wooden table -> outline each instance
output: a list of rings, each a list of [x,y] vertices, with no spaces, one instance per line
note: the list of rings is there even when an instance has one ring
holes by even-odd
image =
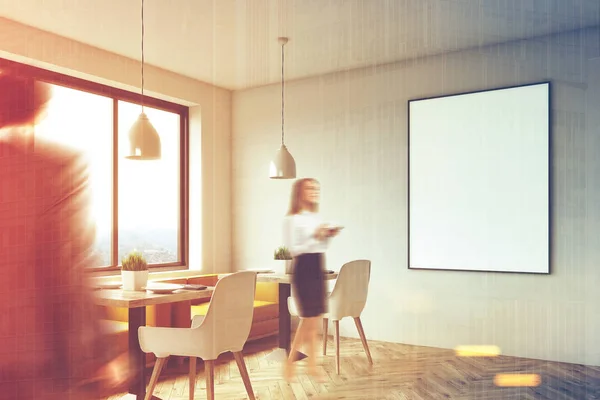
[[[257,282],[267,282],[278,283],[279,294],[278,298],[279,304],[279,323],[278,346],[279,349],[275,351],[268,356],[269,360],[284,361],[287,357],[290,351],[291,339],[291,316],[288,307],[288,299],[291,295],[291,274],[257,273]],[[325,280],[332,280],[337,279],[338,273],[325,274]],[[306,356],[299,352],[298,360]],[[220,274],[219,279],[225,276],[230,274]]]
[[[138,335],[138,328],[146,324],[146,306],[187,301],[198,299],[210,298],[213,292],[213,288],[208,288],[204,290],[178,290],[169,294],[156,294],[144,291],[135,292],[131,291],[125,291],[121,289],[103,289],[95,292],[95,302],[97,305],[113,307],[123,307],[128,309],[128,316],[129,356],[131,369],[137,364],[137,369],[130,385],[128,398],[134,398],[137,400],[143,400],[146,392],[146,359],[145,354],[140,347]]]

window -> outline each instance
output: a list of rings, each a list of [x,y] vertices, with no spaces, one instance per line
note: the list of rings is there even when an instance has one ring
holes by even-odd
[[[93,216],[96,223],[97,233],[95,251],[100,267],[116,268],[124,256],[135,250],[143,253],[151,267],[168,266],[185,266],[187,262],[186,250],[187,246],[187,182],[187,107],[145,97],[144,110],[160,135],[162,159],[153,161],[135,161],[124,158],[129,148],[128,137],[130,128],[141,112],[140,95],[0,59],[0,67],[18,68],[20,73],[45,82],[52,86],[53,95],[48,105],[46,115],[35,127],[35,136],[43,136],[79,150],[87,157],[90,174],[90,183],[93,194]]]
[[[156,161],[138,161],[125,159],[129,148],[129,129],[142,111],[140,106],[129,102],[118,101],[119,124],[118,135],[119,165],[118,169],[119,193],[118,206],[119,224],[118,239],[119,243],[118,256],[120,260],[132,250],[141,251],[148,262],[161,264],[177,262],[179,258],[178,249],[178,241],[180,206],[180,139],[179,135],[180,123],[180,115],[170,112],[144,107],[144,111],[158,132],[161,140],[161,159]]]

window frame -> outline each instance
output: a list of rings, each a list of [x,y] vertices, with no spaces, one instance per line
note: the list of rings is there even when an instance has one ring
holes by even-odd
[[[140,94],[56,72],[6,59],[0,57],[0,70],[9,71],[39,81],[110,98],[113,104],[113,164],[112,221],[111,266],[96,266],[88,268],[89,272],[109,273],[120,269],[120,261],[118,257],[118,169],[119,162],[118,151],[118,105],[120,100],[142,105],[142,96]],[[148,96],[144,93],[143,100],[143,105],[180,115],[180,193],[178,231],[178,262],[159,264],[151,264],[147,267],[152,271],[189,270],[189,225],[188,221],[189,207],[189,107]]]

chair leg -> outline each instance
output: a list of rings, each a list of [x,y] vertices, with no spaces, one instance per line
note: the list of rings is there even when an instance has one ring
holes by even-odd
[[[236,361],[237,365],[245,387],[250,400],[255,400],[255,398],[252,387],[248,372],[244,360],[242,352],[233,352],[234,357]]]
[[[204,362],[205,368],[206,382],[207,396],[207,400],[214,400],[214,360],[205,360]]]
[[[323,318],[323,353],[324,357],[326,355],[327,347],[328,327],[328,318]]]
[[[340,334],[339,321],[333,321],[335,329],[335,348],[336,352],[335,356],[336,364],[336,372],[339,376],[340,372]]]
[[[168,358],[164,357],[165,358],[156,358],[155,363],[153,370],[147,391],[146,390],[145,400],[151,400],[156,385],[158,381],[158,378],[164,365]]]
[[[197,374],[196,371],[197,371],[196,367],[197,359],[196,357],[190,357],[189,364],[189,400],[194,400],[195,383]]]
[[[354,317],[354,323],[356,326],[357,331],[358,329],[358,336],[360,336],[360,341],[362,342],[364,350],[367,355],[367,359],[371,365],[373,364],[373,360],[371,357],[371,353],[369,350],[369,345],[367,342],[367,338],[365,335],[365,331],[362,326],[362,322],[360,322],[360,317]]]
[[[366,338],[363,327],[361,322],[360,317],[355,317],[354,320],[356,326],[363,346],[365,352],[368,360],[369,364],[373,364],[372,358],[371,355]]]

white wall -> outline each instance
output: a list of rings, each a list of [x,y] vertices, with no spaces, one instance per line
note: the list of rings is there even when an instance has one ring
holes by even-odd
[[[338,270],[342,263],[359,257],[373,260],[369,299],[362,319],[367,334],[371,339],[448,348],[466,344],[496,344],[506,355],[600,365],[600,347],[597,342],[600,325],[600,272],[597,267],[600,261],[600,191],[597,184],[600,173],[600,61],[588,61],[589,57],[600,56],[599,32],[594,30],[457,53],[290,82],[286,86],[286,144],[296,160],[299,176],[317,177],[322,183],[322,215],[342,222],[347,227],[329,249],[328,266]],[[407,269],[407,99],[540,81],[553,80],[553,247],[553,271],[549,276],[443,271],[413,271]],[[280,104],[279,85],[233,93],[233,261],[235,269],[270,266],[273,249],[281,243],[281,219],[287,208],[291,181],[269,181],[268,164],[279,144]],[[357,337],[352,321],[341,324],[344,335]]]
[[[190,113],[190,269],[201,269],[206,272],[226,272],[230,271],[231,207],[230,175],[231,171],[230,147],[231,141],[231,92],[205,83],[150,66],[145,67],[145,87],[149,95],[192,107]],[[140,80],[140,62],[2,18],[0,18],[0,57],[21,62],[123,89],[138,92]]]

